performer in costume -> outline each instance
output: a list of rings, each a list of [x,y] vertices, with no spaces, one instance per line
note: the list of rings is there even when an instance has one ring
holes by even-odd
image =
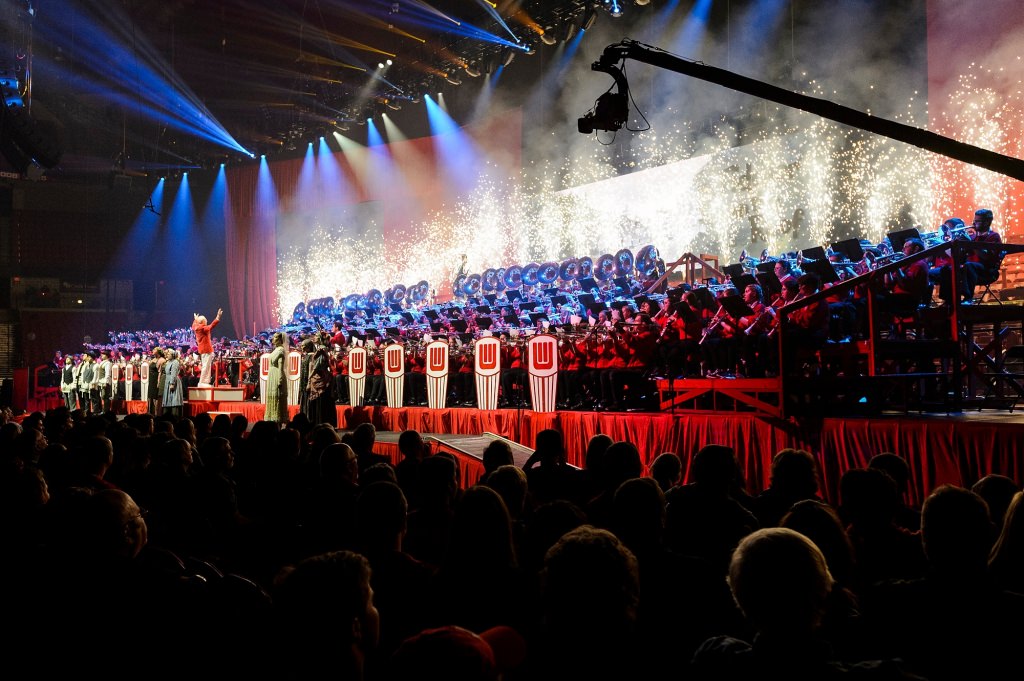
[[[205,316],[194,313],[194,320],[191,328],[195,335],[198,351],[201,356],[201,372],[198,387],[212,387],[211,374],[211,369],[214,351],[211,338],[213,328],[217,326],[222,316],[223,310],[218,308],[217,316],[209,325]]]

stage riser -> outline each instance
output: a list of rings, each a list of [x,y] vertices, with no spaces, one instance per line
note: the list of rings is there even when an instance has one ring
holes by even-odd
[[[908,459],[912,476],[907,496],[910,503],[919,504],[935,486],[945,483],[969,486],[988,473],[997,473],[1019,480],[1024,479],[1024,423],[904,417],[870,419],[838,418],[797,421],[743,413],[643,414],[580,412],[538,413],[526,410],[502,410],[403,408],[337,406],[337,428],[348,429],[369,421],[379,430],[398,432],[411,428],[422,433],[479,434],[490,432],[532,448],[538,432],[551,427],[564,433],[567,461],[582,468],[587,444],[592,436],[603,432],[616,441],[625,440],[636,444],[647,467],[664,451],[676,452],[684,461],[684,475],[688,477],[692,455],[706,444],[715,443],[733,446],[749,491],[758,491],[769,484],[770,461],[779,450],[789,447],[810,451],[818,461],[824,499],[837,504],[839,479],[846,470],[865,467],[873,454],[892,451]],[[251,403],[198,403],[185,406],[193,414],[203,411],[243,412],[250,421],[262,418],[262,405]],[[293,417],[299,408],[291,406],[289,412]]]

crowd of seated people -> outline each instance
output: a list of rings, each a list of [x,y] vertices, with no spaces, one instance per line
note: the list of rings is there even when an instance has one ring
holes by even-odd
[[[143,414],[117,418],[61,408],[0,425],[4,611],[9,662],[44,678],[97,666],[106,678],[253,675],[292,679],[328,674],[350,679],[456,678],[461,679],[763,678],[1016,679],[1024,662],[1019,643],[1024,632],[1024,514],[1020,480],[990,475],[968,489],[945,485],[929,491],[921,508],[906,508],[906,461],[892,453],[843,474],[836,503],[822,498],[815,458],[800,449],[776,454],[766,489],[742,479],[734,450],[711,442],[697,451],[656,457],[657,478],[648,474],[636,445],[595,435],[582,470],[566,465],[561,432],[539,432],[535,454],[522,470],[497,446],[486,455],[487,476],[474,486],[464,485],[454,456],[427,450],[414,430],[402,434],[403,461],[397,467],[375,452],[372,425],[350,433],[298,418],[284,427],[225,415],[177,419]]]

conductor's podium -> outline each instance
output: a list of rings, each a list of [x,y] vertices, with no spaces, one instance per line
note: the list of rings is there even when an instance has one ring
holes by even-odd
[[[245,387],[216,386],[205,388],[194,387],[190,387],[188,391],[188,402],[241,402],[245,401]]]

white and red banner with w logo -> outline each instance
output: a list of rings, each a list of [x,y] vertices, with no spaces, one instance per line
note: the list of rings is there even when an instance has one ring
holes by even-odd
[[[474,351],[476,382],[477,401],[479,410],[497,410],[498,395],[500,383],[501,361],[501,346],[499,338],[493,337],[482,337],[476,341]]]
[[[149,399],[150,367],[149,362],[144,358],[139,368],[140,372],[140,399],[145,400]]]
[[[300,352],[293,350],[287,353],[286,360],[286,372],[288,396],[288,405],[299,405],[299,393],[300,369],[301,363],[304,359]]]
[[[132,400],[135,380],[135,372],[133,364],[126,364],[124,367],[124,384],[125,392],[124,390],[125,400]]]
[[[263,353],[260,357],[259,386],[260,386],[260,400],[262,404],[266,405],[266,389],[270,365],[270,353]]]
[[[528,370],[532,404],[532,409],[536,412],[555,412],[557,390],[558,352],[557,340],[554,336],[546,334],[540,334],[531,337],[527,344]]]
[[[447,342],[440,340],[436,340],[429,343],[426,347],[426,364],[425,368],[428,408],[433,409],[442,409],[446,407],[449,367],[449,346]]]
[[[349,385],[350,405],[354,407],[363,405],[365,393],[368,355],[366,349],[362,347],[354,347],[349,351],[348,358],[348,379]]]
[[[388,407],[396,409],[402,407],[404,398],[405,360],[405,347],[397,343],[384,347],[384,367],[385,387]]]

